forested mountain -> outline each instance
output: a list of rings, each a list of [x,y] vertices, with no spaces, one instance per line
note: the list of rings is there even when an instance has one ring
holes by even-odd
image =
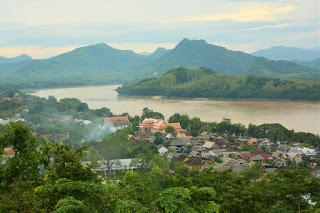
[[[21,55],[16,57],[9,58],[3,57],[0,56],[0,64],[18,63],[27,61],[31,61],[34,59],[28,55],[24,54]]]
[[[312,69],[294,62],[282,61],[273,61],[265,58],[253,56],[243,52],[227,50],[226,48],[209,44],[203,40],[195,40],[183,39],[174,49],[170,50],[159,48],[152,54],[147,56],[134,53],[133,51],[116,49],[104,44],[99,44],[78,48],[72,51],[48,59],[28,61],[17,63],[4,64],[0,65],[0,83],[7,84],[17,85],[21,87],[50,87],[70,85],[86,85],[124,82],[128,81],[141,79],[162,74],[167,70],[180,66],[189,67],[207,67],[220,72],[237,75],[244,74],[263,76],[291,78],[314,79],[320,79],[320,73]]]
[[[288,60],[307,61],[311,61],[316,59],[319,58],[320,54],[320,49],[306,49],[291,47],[275,46],[277,47],[272,47],[268,49],[259,50],[253,53],[253,55],[265,57],[272,60]]]
[[[268,76],[304,78],[308,78],[309,75],[319,75],[314,70],[294,62],[284,61],[273,61],[262,57],[258,57],[239,51],[232,51],[220,46],[212,45],[203,40],[190,40],[185,38],[172,50],[162,57],[156,60],[148,67],[143,70],[148,73],[152,70],[158,73],[162,73],[169,69],[180,66],[187,67],[207,67],[217,71],[232,74],[252,74]]]
[[[70,52],[65,53],[49,59],[39,60],[35,60],[22,66],[20,65],[8,67],[9,66],[4,66],[0,67],[0,75],[1,79],[7,79],[16,84],[37,85],[41,86],[42,85],[52,86],[76,84],[83,84],[108,83],[125,79],[127,75],[126,73],[146,65],[152,60],[147,57],[137,54],[132,51],[115,49],[105,44],[97,44],[95,45],[78,48]]]
[[[320,83],[303,81],[283,80],[277,78],[273,78],[250,76],[233,76],[215,72],[205,68],[189,69],[181,67],[167,71],[166,74],[160,77],[143,80],[139,82],[127,83],[117,90],[122,95],[155,96],[159,96],[189,98],[248,98],[281,99],[320,100]]]

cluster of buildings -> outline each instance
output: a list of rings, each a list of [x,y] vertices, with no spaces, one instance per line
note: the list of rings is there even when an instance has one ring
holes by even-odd
[[[181,127],[180,123],[171,123],[161,119],[145,118],[139,125],[139,131],[134,134],[129,136],[129,141],[146,141],[153,142],[155,133],[161,133],[164,143],[158,145],[158,153],[170,162],[176,160],[182,161],[187,166],[191,168],[198,169],[213,168],[219,171],[228,170],[230,169],[236,172],[241,172],[257,163],[263,166],[267,172],[286,167],[290,165],[299,166],[303,163],[309,168],[314,176],[320,177],[320,153],[316,149],[305,147],[300,147],[300,144],[295,144],[289,145],[273,142],[267,139],[261,139],[246,137],[241,137],[230,139],[214,133],[203,132],[199,135],[195,137],[188,135],[186,130]],[[109,161],[101,161],[96,171],[106,174],[111,171],[137,169],[142,164],[136,159],[117,159]],[[103,122],[110,124],[116,129],[128,128],[131,124],[127,117],[109,117],[103,119]],[[14,151],[10,148],[6,148],[2,161],[14,156]],[[169,126],[174,133],[166,131]]]
[[[231,141],[222,136],[212,133],[203,132],[199,136],[193,137],[187,134],[186,130],[181,127],[180,123],[170,123],[162,119],[146,118],[139,124],[139,131],[134,135],[129,135],[129,140],[134,141],[153,141],[155,132],[163,134],[163,140],[167,142],[158,146],[158,151],[160,155],[165,157],[169,161],[177,160],[181,161],[190,168],[202,169],[207,168],[213,168],[220,171],[230,169],[236,172],[241,172],[255,164],[259,163],[264,167],[267,172],[293,165],[299,166],[304,160],[315,176],[320,177],[320,171],[319,167],[320,157],[320,153],[315,149],[304,147],[300,147],[299,144],[287,145],[279,143],[275,143],[267,139],[261,139],[246,137],[239,137]],[[121,128],[129,126],[131,122],[126,118],[107,118],[105,121],[114,123],[117,127]],[[175,134],[167,133],[166,128],[171,127],[175,130]]]
[[[181,160],[188,166],[192,168],[202,169],[207,168],[213,168],[220,171],[230,169],[236,172],[240,172],[258,163],[264,167],[266,171],[273,171],[277,169],[284,168],[290,165],[298,166],[304,161],[308,162],[306,166],[315,172],[315,176],[320,177],[320,171],[319,167],[320,157],[320,153],[315,149],[304,147],[299,147],[299,144],[289,145],[283,145],[279,143],[274,143],[266,139],[258,139],[254,138],[240,137],[233,141],[229,141],[223,137],[210,133],[203,132],[200,136],[190,138],[174,139],[170,141],[170,146],[168,147],[161,146],[159,149],[159,153],[167,158],[168,161],[177,160]]]

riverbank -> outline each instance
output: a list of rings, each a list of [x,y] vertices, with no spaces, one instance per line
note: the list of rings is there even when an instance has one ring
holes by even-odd
[[[40,90],[33,94],[41,97],[47,97],[50,95],[54,96],[58,99],[69,97],[77,98],[86,103],[92,108],[97,109],[103,107],[107,107],[117,114],[127,112],[132,115],[139,115],[145,106],[156,111],[162,112],[167,117],[178,111],[183,114],[187,114],[192,117],[195,116],[199,117],[204,121],[220,121],[224,118],[230,118],[233,122],[240,123],[247,125],[251,123],[257,124],[270,123],[279,123],[290,129],[297,131],[311,132],[316,134],[320,134],[320,102],[298,101],[278,101],[256,100],[217,100],[203,99],[199,100],[189,99],[169,99],[144,97],[129,97],[119,96],[115,89],[121,85],[108,85],[106,86],[98,86],[80,87]]]

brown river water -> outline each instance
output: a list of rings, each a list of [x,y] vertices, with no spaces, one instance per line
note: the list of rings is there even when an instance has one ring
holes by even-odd
[[[320,102],[288,101],[275,101],[253,100],[223,100],[201,99],[190,99],[186,100],[172,99],[164,99],[157,97],[150,98],[136,97],[119,97],[115,89],[121,85],[109,85],[105,86],[96,86],[69,88],[47,89],[35,91],[35,95],[42,97],[54,96],[58,99],[69,97],[77,98],[86,103],[93,109],[104,107],[108,107],[114,113],[119,113],[127,112],[131,115],[140,115],[143,108],[147,107],[153,110],[163,113],[167,118],[176,112],[199,117],[204,121],[220,121],[224,118],[230,118],[233,122],[240,123],[247,125],[250,123],[256,124],[269,123],[280,123],[286,127],[298,131],[310,132],[320,134]]]

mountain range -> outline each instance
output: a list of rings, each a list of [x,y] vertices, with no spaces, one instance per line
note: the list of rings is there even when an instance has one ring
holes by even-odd
[[[293,47],[276,46],[266,49],[259,50],[253,53],[253,55],[267,58],[271,60],[281,60],[300,61],[312,61],[317,59],[320,58],[320,48],[308,49],[297,48]]]
[[[3,57],[0,56],[0,64],[4,64],[17,63],[28,61],[32,61],[34,59],[28,55],[24,54],[21,55],[16,57],[9,58]]]
[[[160,75],[169,69],[180,66],[189,67],[206,67],[216,71],[236,75],[253,75],[279,77],[287,78],[320,79],[320,72],[306,66],[290,61],[275,61],[238,51],[234,51],[218,46],[210,44],[203,40],[195,40],[183,39],[176,47],[171,50],[167,50],[163,48],[159,48],[153,53],[149,55],[138,54],[129,50],[121,50],[111,47],[104,43],[78,48],[74,50],[48,59],[36,60],[28,60],[12,63],[0,64],[0,83],[18,85],[21,87],[50,87],[72,85],[83,85],[113,83],[120,83]]]

